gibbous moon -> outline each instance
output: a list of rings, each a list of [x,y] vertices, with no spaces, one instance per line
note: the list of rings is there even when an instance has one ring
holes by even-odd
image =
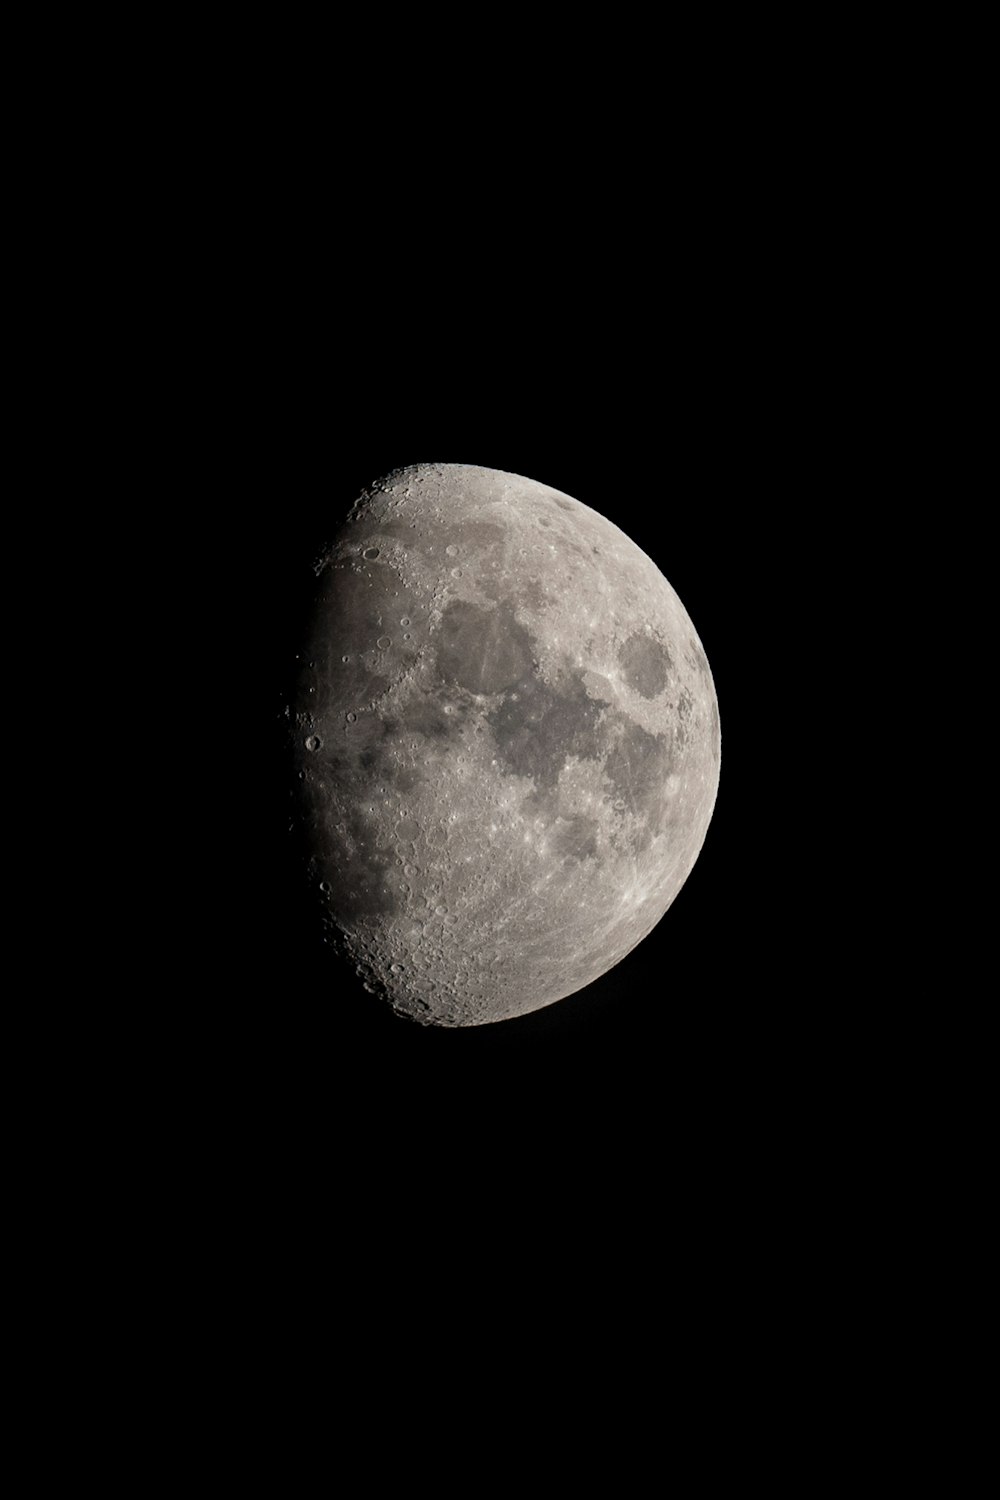
[[[712,815],[719,781],[720,735],[716,691],[699,638],[678,596],[650,559],[616,526],[582,503],[529,478],[476,466],[426,463],[395,472],[366,491],[316,565],[316,590],[296,700],[290,707],[302,823],[311,870],[330,921],[368,986],[403,1016],[438,1026],[476,1026],[526,1014],[571,995],[613,967],[657,925],[693,868]]]

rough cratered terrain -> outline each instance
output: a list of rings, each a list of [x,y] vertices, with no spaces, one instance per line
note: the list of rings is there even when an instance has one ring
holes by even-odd
[[[418,465],[390,475],[364,495],[316,566],[316,597],[296,701],[291,709],[304,828],[312,869],[332,919],[367,982],[404,1015],[439,1026],[472,1026],[518,1016],[574,993],[613,966],[651,931],[678,893],[702,846],[718,787],[720,747],[718,708],[708,664],[685,608],[653,562],[612,523],[570,497],[520,476],[470,465]]]

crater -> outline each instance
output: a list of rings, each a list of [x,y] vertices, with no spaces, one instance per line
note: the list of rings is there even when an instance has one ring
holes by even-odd
[[[330,709],[338,718],[381,696],[388,686],[407,671],[418,654],[412,642],[398,643],[390,655],[365,649],[377,639],[385,639],[383,621],[399,613],[413,614],[417,603],[393,567],[380,560],[370,564],[370,577],[342,563],[327,567],[318,582],[306,652],[310,665],[299,684],[299,697],[310,697],[309,710],[316,718]]]
[[[383,718],[378,714],[365,714],[352,727],[350,738],[345,737],[328,757],[326,764],[334,792],[348,805],[353,805],[368,794],[372,786],[391,786],[398,792],[409,792],[423,784],[423,768],[401,762],[398,751],[401,737],[411,726],[405,714],[402,722],[392,717]]]
[[[489,521],[471,520],[464,520],[451,528],[451,532],[466,549],[480,548],[485,549],[503,542],[506,535],[505,527]]]
[[[444,610],[438,638],[437,665],[442,680],[455,683],[476,694],[492,695],[512,687],[530,670],[532,655],[532,639],[518,622],[509,608],[500,607],[487,611],[466,601],[454,600]]]
[[[559,856],[581,862],[589,858],[595,858],[597,854],[598,825],[595,820],[582,816],[569,819],[560,818],[552,831],[551,840],[553,850]]]
[[[433,693],[423,693],[409,701],[404,714],[404,731],[436,739],[456,737],[460,734],[461,718],[453,713],[453,705]]]
[[[624,679],[627,685],[646,699],[651,699],[659,695],[665,687],[672,663],[668,651],[654,637],[636,632],[623,643],[618,653]]]
[[[330,887],[329,902],[334,917],[346,926],[371,918],[385,918],[397,915],[404,909],[405,902],[391,856],[378,847],[379,831],[356,810],[342,805],[337,837],[321,819],[316,825],[322,844],[321,858],[325,875]]]
[[[617,714],[611,717],[620,727],[605,761],[605,774],[612,784],[615,800],[623,800],[627,808],[645,825],[641,847],[646,847],[661,826],[666,804],[665,785],[674,763],[670,744],[665,736],[651,734],[633,721]]]
[[[686,654],[688,660],[693,669],[698,672],[706,679],[711,678],[707,659],[703,650],[697,640],[693,639],[689,643],[688,650]]]
[[[514,774],[534,778],[538,785],[554,786],[565,763],[571,756],[594,759],[598,754],[595,730],[602,706],[590,697],[580,676],[568,673],[558,690],[544,682],[532,672],[526,672],[489,717],[499,752]]]

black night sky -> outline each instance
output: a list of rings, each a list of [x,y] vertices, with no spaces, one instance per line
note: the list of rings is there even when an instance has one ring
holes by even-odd
[[[716,1091],[721,1075],[740,1088],[747,1056],[765,1056],[798,996],[796,842],[804,835],[794,795],[800,779],[793,678],[806,647],[789,616],[787,515],[801,484],[803,402],[754,329],[729,323],[721,297],[710,317],[699,304],[620,306],[614,318],[591,323],[585,303],[568,299],[550,318],[536,299],[534,319],[505,304],[422,308],[405,290],[368,337],[354,316],[324,350],[310,349],[303,371],[331,376],[321,385],[296,372],[291,354],[310,342],[300,331],[290,337],[261,450],[261,483],[273,488],[273,501],[258,513],[261,566],[269,581],[260,598],[272,677],[275,737],[287,673],[297,647],[311,560],[362,486],[392,468],[419,461],[466,462],[521,473],[572,495],[618,524],[657,564],[679,594],[703,642],[716,682],[723,732],[719,801],[701,855],[677,899],[653,933],[620,964],[584,991],[529,1016],[480,1028],[446,1032],[398,1019],[331,959],[287,849],[288,768],[275,750],[266,925],[255,936],[260,1020],[295,1076],[296,1057],[320,1094],[326,1085],[352,1096],[362,1076],[378,1091],[517,1090],[535,1068],[559,1091],[589,1077],[607,1100],[671,1089]]]

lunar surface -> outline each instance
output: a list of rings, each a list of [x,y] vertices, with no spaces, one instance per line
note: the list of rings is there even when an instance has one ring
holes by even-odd
[[[531,479],[475,466],[431,463],[395,472],[366,491],[315,565],[316,591],[295,700],[289,706],[301,820],[310,867],[330,924],[368,986],[404,1016],[438,1026],[475,1026],[523,1015],[571,995],[617,964],[664,916],[699,856],[715,803],[720,767],[720,715],[708,662],[685,608],[656,566],[619,528],[582,503]]]

